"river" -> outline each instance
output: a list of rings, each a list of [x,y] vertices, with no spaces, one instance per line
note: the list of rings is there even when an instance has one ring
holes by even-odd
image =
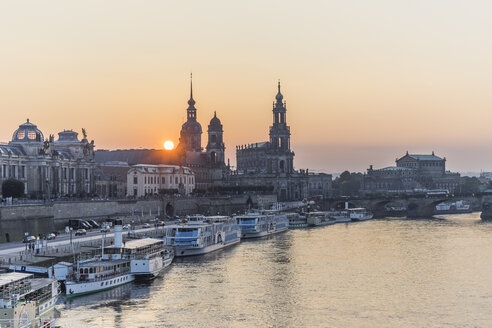
[[[339,327],[492,327],[492,224],[480,221],[479,212],[471,214],[449,215],[427,220],[414,220],[403,218],[391,218],[308,229],[291,230],[273,237],[246,241],[226,250],[200,257],[179,259],[157,279],[149,283],[127,285],[113,290],[72,300],[57,306],[58,315],[57,324],[64,328],[92,327]]]

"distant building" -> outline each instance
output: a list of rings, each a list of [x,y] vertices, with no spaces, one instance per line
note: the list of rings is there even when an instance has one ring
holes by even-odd
[[[95,171],[95,195],[101,198],[123,198],[127,196],[127,176],[130,166],[125,162],[109,162],[98,165]]]
[[[96,166],[94,158],[94,141],[88,142],[85,136],[82,140],[78,141],[78,133],[71,130],[65,130],[59,133],[56,142],[52,134],[45,140],[42,132],[29,119],[13,133],[12,140],[6,144],[0,144],[0,183],[9,178],[14,178],[24,182],[26,195],[37,198],[83,197],[94,193],[95,188],[94,179],[94,170]]]
[[[237,169],[225,178],[224,184],[230,186],[256,186],[260,189],[265,186],[271,186],[280,201],[305,199],[310,196],[326,197],[331,195],[331,188],[332,176],[328,174],[311,174],[306,170],[294,170],[294,154],[290,146],[290,128],[287,124],[286,111],[286,103],[283,98],[279,81],[277,94],[273,106],[273,122],[269,130],[269,140],[236,147],[236,153]]]
[[[132,166],[128,171],[127,178],[127,196],[134,197],[140,197],[153,195],[157,195],[161,193],[179,193],[189,195],[195,188],[195,176],[192,170],[187,167],[171,165],[150,165],[140,164]]]
[[[392,166],[380,169],[373,169],[372,164],[363,179],[363,190],[366,192],[398,192],[425,189],[446,189],[452,192],[460,185],[460,174],[446,171],[446,159],[436,156],[433,151],[432,154],[410,154],[407,152],[404,156],[396,160],[396,166]]]

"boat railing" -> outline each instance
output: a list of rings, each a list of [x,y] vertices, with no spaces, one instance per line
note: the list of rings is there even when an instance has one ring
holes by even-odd
[[[43,319],[38,319],[34,321],[26,319],[0,319],[0,328],[14,328],[12,327],[21,328],[32,328],[36,327],[43,328],[55,328],[55,323],[56,323],[54,318],[45,318],[47,319],[41,318]]]

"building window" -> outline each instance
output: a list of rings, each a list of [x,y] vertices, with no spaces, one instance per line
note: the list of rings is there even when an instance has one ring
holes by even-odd
[[[134,176],[133,182],[134,184],[138,184],[138,177],[136,176]]]
[[[175,177],[175,184],[178,184],[178,177]]]
[[[162,177],[162,184],[165,184],[165,177]]]

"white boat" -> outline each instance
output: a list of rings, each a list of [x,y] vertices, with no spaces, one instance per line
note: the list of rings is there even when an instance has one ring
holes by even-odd
[[[459,201],[452,202],[452,201],[440,203],[441,204],[436,205],[435,209],[434,214],[452,214],[467,213],[471,213],[472,211],[472,207],[470,202],[466,201],[458,200]]]
[[[67,278],[65,282],[67,297],[73,297],[97,292],[117,287],[131,282],[138,278],[153,278],[157,276],[163,268],[170,265],[174,257],[173,252],[165,251],[162,239],[147,238],[131,240],[126,242],[122,242],[122,224],[121,220],[116,220],[115,225],[114,244],[107,247],[102,246],[102,256],[84,261],[79,261],[72,276]]]
[[[346,210],[348,213],[351,220],[352,221],[363,221],[368,220],[373,218],[373,214],[364,208],[351,208]]]
[[[298,214],[300,213],[286,213],[286,214],[288,221],[288,225],[289,229],[304,228],[308,227],[307,219],[305,214],[304,213]]]
[[[46,327],[45,323],[53,323],[53,315],[48,313],[55,307],[59,294],[59,284],[55,279],[47,278],[34,278],[33,274],[15,272],[0,274],[0,327],[18,328],[29,327],[35,328],[42,327]]]
[[[327,215],[331,217],[334,221],[335,219],[335,223],[347,223],[352,221],[350,217],[349,213],[347,210],[344,210],[340,211],[329,211]]]
[[[189,216],[185,223],[168,226],[166,226],[165,235],[166,246],[174,247],[175,256],[180,257],[186,256],[201,255],[231,246],[240,242],[240,232],[236,223],[232,218],[225,216],[214,216],[210,217],[200,216]]]
[[[130,272],[134,275],[136,279],[154,278],[159,275],[162,269],[170,265],[172,262],[174,254],[171,250],[165,250],[163,239],[147,238],[128,240],[121,247],[116,241],[114,245],[104,248],[103,260],[126,260],[130,262]]]
[[[264,211],[264,214],[258,212],[256,213],[249,213],[245,215],[240,215],[234,217],[241,231],[241,238],[256,238],[274,234],[286,231],[289,225],[288,220],[285,214],[281,214],[274,211]]]
[[[335,224],[336,220],[332,218],[328,215],[328,212],[317,211],[315,212],[311,212],[307,213],[307,222],[309,226],[323,226]]]
[[[128,260],[109,260],[95,259],[82,262],[78,261],[76,272],[73,277],[69,278],[65,281],[66,294],[67,298],[79,296],[98,292],[114,288],[131,282],[135,280],[135,275],[131,271],[131,262]]]

